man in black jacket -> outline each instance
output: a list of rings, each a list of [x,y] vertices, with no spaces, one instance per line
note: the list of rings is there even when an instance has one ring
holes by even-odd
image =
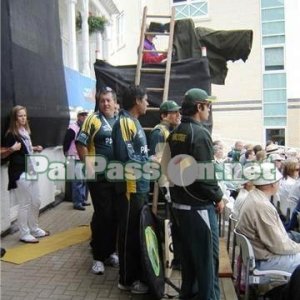
[[[193,88],[186,92],[182,104],[182,122],[170,135],[167,142],[169,146],[171,160],[168,167],[169,180],[175,184],[171,189],[174,212],[179,226],[179,235],[181,239],[182,284],[181,288],[180,299],[189,299],[218,300],[220,295],[218,280],[219,250],[218,227],[216,211],[220,213],[224,209],[223,196],[214,175],[214,160],[212,139],[207,129],[201,123],[208,120],[212,98],[202,89]],[[206,168],[206,172],[199,172]]]

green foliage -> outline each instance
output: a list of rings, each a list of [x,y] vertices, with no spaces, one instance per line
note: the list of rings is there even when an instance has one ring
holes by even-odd
[[[88,21],[89,29],[89,33],[98,32],[104,32],[107,21],[105,17],[103,16],[89,16]],[[80,13],[79,13],[76,18],[76,29],[79,30],[81,29],[82,25],[82,18]]]

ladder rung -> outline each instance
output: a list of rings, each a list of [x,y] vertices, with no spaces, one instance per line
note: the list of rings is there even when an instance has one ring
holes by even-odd
[[[171,18],[171,15],[146,15],[147,18]]]
[[[146,53],[167,53],[167,51],[163,50],[144,50],[141,52]]]
[[[147,111],[159,111],[159,107],[147,107]]]
[[[141,72],[154,73],[164,73],[165,71],[165,69],[151,68],[141,68]]]
[[[143,127],[144,131],[151,131],[153,128],[154,127]]]
[[[169,32],[145,32],[145,35],[154,35],[169,36],[170,35]]]
[[[146,88],[146,91],[149,92],[149,91],[154,92],[161,92],[165,89],[163,88]]]

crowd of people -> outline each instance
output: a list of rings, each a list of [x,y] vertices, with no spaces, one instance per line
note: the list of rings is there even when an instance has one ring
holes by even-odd
[[[213,141],[210,133],[203,124],[208,119],[214,99],[201,89],[195,88],[188,90],[183,96],[181,106],[171,100],[162,103],[159,112],[161,121],[153,128],[148,139],[138,119],[147,113],[148,97],[145,88],[132,85],[125,89],[121,100],[123,109],[119,110],[116,92],[108,87],[98,90],[96,97],[99,110],[91,114],[79,111],[76,122],[69,126],[63,143],[65,155],[81,162],[87,174],[96,174],[95,180],[72,180],[73,208],[85,211],[85,206],[89,204],[87,200],[87,189],[90,194],[94,212],[91,221],[91,246],[93,259],[91,271],[96,274],[104,274],[106,266],[119,267],[119,289],[138,294],[148,293],[149,289],[146,275],[142,263],[140,240],[140,211],[149,202],[150,181],[145,176],[138,177],[134,169],[127,170],[130,176],[116,182],[108,179],[105,172],[96,172],[95,157],[100,156],[108,160],[122,163],[133,162],[142,165],[148,161],[167,165],[172,161],[177,171],[176,177],[167,175],[162,185],[170,191],[174,216],[173,238],[178,240],[176,253],[180,260],[182,279],[180,299],[220,299],[218,272],[219,264],[219,237],[217,215],[223,211],[226,203],[233,202],[233,210],[238,221],[237,230],[246,235],[253,246],[258,264],[261,269],[277,267],[292,273],[300,263],[300,239],[298,217],[300,210],[299,152],[291,150],[286,151],[273,142],[268,141],[266,146],[245,144],[241,141],[237,141],[229,153],[225,155],[225,144],[218,140]],[[27,243],[38,243],[40,238],[49,235],[49,232],[38,227],[38,216],[40,204],[37,181],[27,180],[34,172],[34,155],[28,160],[26,156],[43,150],[42,146],[32,146],[26,108],[22,106],[17,106],[12,109],[10,126],[6,134],[1,152],[9,161],[9,190],[14,193],[19,205],[18,222],[21,241]],[[216,175],[212,180],[201,179],[187,184],[185,180],[185,173],[193,161],[202,164],[213,163]],[[216,174],[232,172],[241,180],[220,178]],[[271,171],[272,176],[267,179],[261,175]]]

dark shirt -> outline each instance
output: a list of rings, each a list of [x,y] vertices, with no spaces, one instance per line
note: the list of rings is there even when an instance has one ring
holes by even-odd
[[[150,134],[149,139],[149,154],[150,156],[162,151],[164,146],[172,128],[171,128],[169,123],[167,122],[162,121],[162,122],[154,127]]]
[[[214,160],[212,139],[208,130],[199,122],[190,117],[183,117],[181,123],[169,136],[167,141],[170,147],[171,155],[172,158],[180,154],[186,154],[191,156],[198,162],[209,163],[213,166],[213,160]],[[223,194],[215,178],[207,180],[201,178],[190,185],[185,187],[175,186],[171,189],[172,199],[175,202],[195,206],[205,205],[221,201]]]
[[[116,121],[117,117],[110,118],[106,118],[102,113],[96,111],[96,113],[89,115],[84,122],[78,135],[75,142],[81,144],[87,147],[89,155],[101,155],[105,156],[110,161],[113,157],[112,139],[111,136],[113,126]]]
[[[69,128],[68,128],[65,135],[63,145],[63,152],[66,153],[69,149],[72,142],[75,138],[75,133],[73,129]]]
[[[26,155],[28,155],[28,152],[26,147],[23,141],[17,136],[16,136],[9,132],[5,137],[4,139],[3,146],[5,147],[9,147],[13,146],[16,142],[20,142],[21,144],[21,149],[12,153],[7,159],[9,161],[8,170],[9,181],[8,186],[8,190],[14,189],[18,187],[16,181],[20,179],[21,174],[26,171]]]
[[[119,118],[116,122],[113,128],[112,134],[114,155],[114,159],[121,162],[125,163],[130,161],[137,162],[141,164],[147,162],[148,162],[148,148],[145,133],[140,123],[137,119],[133,117],[125,110],[121,110],[119,114]],[[147,180],[142,177],[140,180],[127,180],[127,186],[126,190],[131,193],[148,192],[149,190],[149,180]]]

